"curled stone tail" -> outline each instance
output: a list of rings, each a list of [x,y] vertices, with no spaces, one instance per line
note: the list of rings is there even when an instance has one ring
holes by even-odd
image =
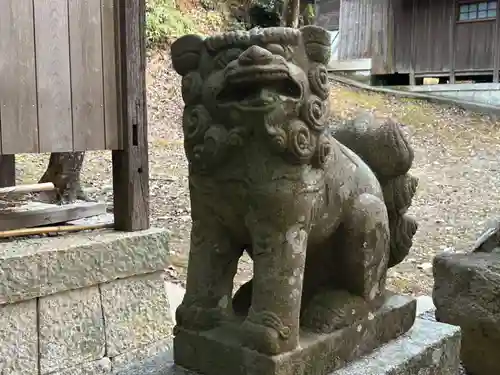
[[[389,219],[390,235],[390,248],[389,267],[393,267],[403,261],[411,249],[413,237],[417,231],[418,225],[415,219],[405,213],[410,206],[418,184],[418,180],[409,174],[405,174],[389,181],[382,186]]]
[[[413,163],[414,153],[404,133],[401,125],[389,119],[378,122],[372,113],[364,113],[354,119],[343,123],[338,126],[332,128],[332,135],[340,142],[359,155],[376,175],[383,189],[384,199],[388,212],[391,237],[389,267],[399,264],[408,254],[412,245],[412,239],[416,232],[418,226],[415,219],[406,214],[418,185],[418,179],[408,173]]]

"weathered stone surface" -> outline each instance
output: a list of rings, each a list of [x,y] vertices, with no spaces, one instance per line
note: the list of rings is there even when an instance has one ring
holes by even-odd
[[[100,297],[98,287],[92,287],[60,293],[39,299],[39,323],[40,357],[41,374],[45,374],[74,367],[78,365],[100,359],[104,357],[105,349],[104,322]]]
[[[49,375],[110,375],[112,370],[111,361],[109,358],[104,358],[97,361],[90,362],[70,369],[65,370],[52,373]]]
[[[466,369],[475,375],[481,375],[500,374],[500,361],[498,360],[500,343],[500,254],[496,252],[490,253],[477,252],[468,254],[446,254],[437,256],[434,261],[434,273],[435,283],[433,297],[436,308],[436,318],[440,321],[462,327],[462,348],[461,352],[462,360]]]
[[[101,289],[103,308],[106,325],[106,333],[107,355],[113,357],[130,350],[135,349],[171,336],[173,323],[171,317],[164,285],[164,280],[160,271],[152,274],[121,279],[101,285]]]
[[[51,237],[25,240],[18,246],[10,242],[0,243],[0,272],[2,279],[0,286],[0,304],[9,303],[52,294],[58,292],[80,288],[134,275],[153,272],[164,269],[168,263],[168,237],[165,230],[151,229],[146,231],[132,232],[121,232],[110,230],[88,233],[77,233],[65,236]]]
[[[414,326],[405,334],[390,342],[373,352],[329,374],[331,375],[458,375],[458,370],[460,347],[460,328],[451,325],[416,319]],[[196,373],[170,363],[169,371],[165,371],[164,366],[157,365],[158,372],[150,364],[148,372],[136,372],[141,375],[196,375],[201,373]],[[155,360],[151,359],[150,363],[167,363],[172,360],[162,353],[162,357]],[[136,375],[131,372],[118,375]]]
[[[372,353],[348,365],[342,369],[335,371],[332,375],[457,375],[459,366],[460,340],[460,329],[451,325],[426,321],[421,319],[416,319],[415,324],[409,332]]]
[[[36,300],[34,300],[15,304],[0,306],[0,374],[5,375],[38,375],[38,348],[37,325]]]
[[[219,375],[223,374],[240,375],[307,375],[326,374],[367,353],[408,331],[414,323],[416,305],[415,301],[409,297],[397,296],[391,296],[380,309],[371,314],[363,321],[329,334],[316,334],[301,332],[300,348],[280,355],[271,357],[242,347],[230,329],[220,328],[199,334],[181,329],[174,339],[174,355],[176,364],[191,370],[200,372],[204,375]]]
[[[113,372],[116,374],[128,374],[139,375],[146,374],[150,371],[156,371],[155,374],[164,374],[161,370],[165,371],[166,365],[169,361],[164,358],[171,358],[173,346],[172,338],[168,338],[157,342],[139,349],[133,350],[112,358],[112,362]]]
[[[409,252],[417,227],[416,220],[406,214],[417,188],[418,180],[409,173],[415,156],[402,127],[390,119],[379,121],[371,114],[331,126],[329,112],[329,84],[327,66],[331,54],[330,35],[325,29],[310,25],[299,29],[287,28],[256,29],[246,32],[231,32],[204,38],[194,35],[182,36],[171,45],[172,65],[182,78],[184,144],[189,167],[192,224],[186,294],[176,313],[178,331],[203,332],[218,328],[236,315],[245,321],[231,334],[240,345],[268,356],[297,351],[301,335],[320,331],[327,335],[345,327],[377,310],[384,293],[388,268],[400,263]],[[244,249],[254,261],[253,279],[232,296],[233,276]],[[210,350],[211,360],[223,363],[227,355]]]

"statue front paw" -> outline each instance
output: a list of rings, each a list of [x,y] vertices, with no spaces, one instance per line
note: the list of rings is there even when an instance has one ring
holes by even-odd
[[[176,311],[176,326],[174,329],[174,333],[180,328],[196,331],[206,331],[215,328],[220,325],[221,321],[227,318],[227,314],[220,308],[207,308],[194,305],[189,305],[181,304]]]
[[[274,313],[266,312],[262,312],[258,315],[250,313],[248,318],[242,323],[240,328],[242,335],[242,344],[251,349],[267,355],[275,355],[295,349],[298,344],[298,334],[293,332],[289,327],[283,326],[280,320]]]

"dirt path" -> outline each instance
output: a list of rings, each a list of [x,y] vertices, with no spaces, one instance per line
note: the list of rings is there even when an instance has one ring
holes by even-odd
[[[332,88],[332,110],[334,116],[349,117],[359,110],[370,110],[381,116],[393,116],[406,125],[416,151],[416,158],[413,174],[420,178],[420,187],[412,209],[420,224],[412,252],[406,261],[389,272],[389,282],[392,288],[411,294],[428,294],[432,288],[431,259],[437,252],[467,249],[483,226],[485,219],[500,212],[500,124],[485,116],[480,116],[452,108],[442,107],[412,100],[399,100],[378,94],[364,92],[337,85]],[[182,142],[181,119],[183,105],[180,90],[180,79],[172,70],[169,62],[159,54],[149,60],[148,72],[149,125],[152,223],[156,226],[165,227],[171,232],[171,244],[173,267],[169,274],[183,283],[185,277],[189,244],[190,218],[190,209],[187,179],[187,168]],[[112,204],[111,169],[110,152],[89,152],[84,167],[83,180],[92,196]],[[34,182],[44,171],[48,155],[18,155],[18,182]],[[249,278],[251,273],[251,263],[247,257],[241,263],[237,280],[238,284]]]

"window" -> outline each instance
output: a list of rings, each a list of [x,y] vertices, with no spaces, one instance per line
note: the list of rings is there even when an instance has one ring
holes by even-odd
[[[477,2],[465,4],[461,4],[459,8],[459,12],[458,21],[469,21],[480,20],[495,19],[497,15],[497,1],[483,1],[481,2]]]

